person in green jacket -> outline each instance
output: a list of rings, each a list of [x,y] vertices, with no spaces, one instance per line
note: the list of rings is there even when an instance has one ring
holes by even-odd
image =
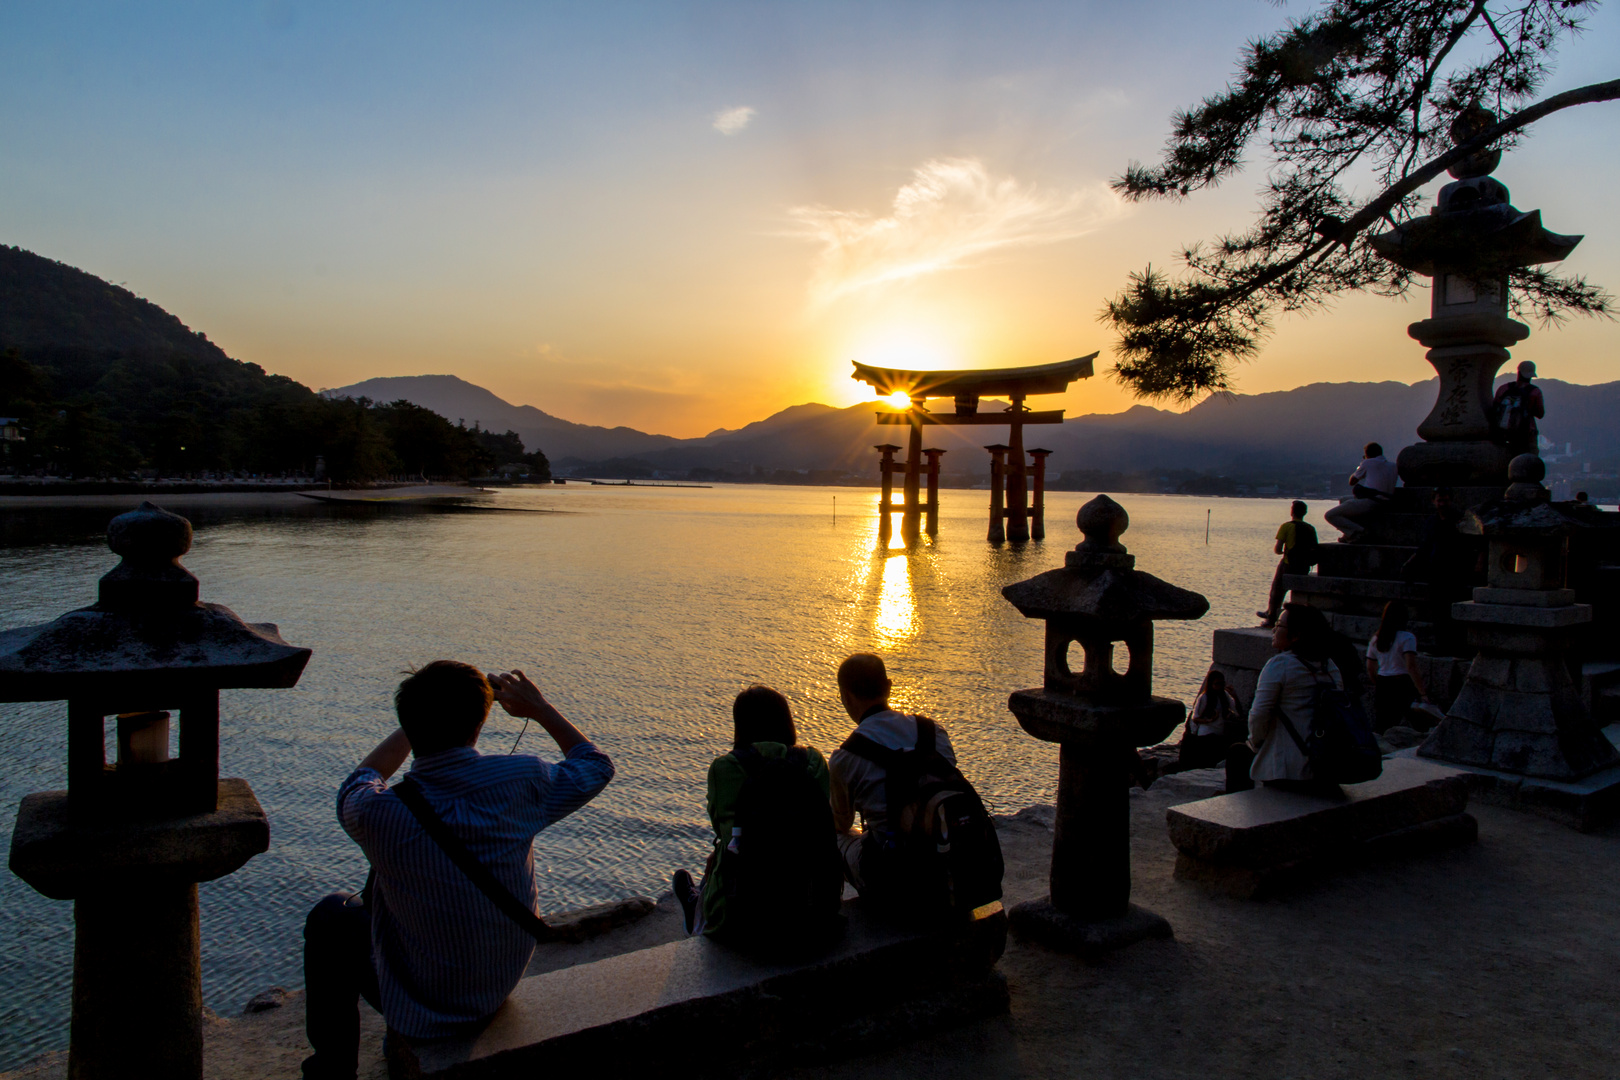
[[[738,802],[747,776],[734,751],[751,746],[765,759],[783,759],[798,742],[789,703],[776,689],[756,684],[740,692],[733,703],[734,734],[732,751],[713,760],[707,775],[707,811],[715,834],[701,884],[695,884],[690,873],[682,868],[673,874],[673,891],[682,908],[688,933],[701,933],[713,937],[726,935],[728,917],[726,884],[720,856],[726,845],[732,842]],[[809,773],[825,800],[829,796],[830,778],[825,758],[814,747],[803,746]]]

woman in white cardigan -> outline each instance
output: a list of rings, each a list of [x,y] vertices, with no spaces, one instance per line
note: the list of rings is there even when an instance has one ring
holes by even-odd
[[[1321,611],[1301,604],[1287,603],[1272,630],[1272,644],[1277,653],[1262,669],[1248,715],[1249,735],[1247,742],[1233,747],[1227,761],[1227,791],[1251,789],[1256,781],[1277,787],[1316,791],[1334,786],[1314,779],[1305,753],[1281,721],[1285,715],[1301,738],[1307,738],[1312,724],[1315,689],[1319,683],[1343,687],[1343,679],[1330,657],[1334,643],[1334,634]]]

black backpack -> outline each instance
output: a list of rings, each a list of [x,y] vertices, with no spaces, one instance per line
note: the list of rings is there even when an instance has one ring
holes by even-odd
[[[1296,539],[1294,547],[1288,554],[1287,561],[1291,572],[1306,573],[1320,561],[1320,546],[1318,537],[1314,527],[1304,522],[1299,522],[1296,526]]]
[[[1330,676],[1325,682],[1319,672],[1307,665],[1315,680],[1312,702],[1312,723],[1307,737],[1303,737],[1285,714],[1280,714],[1285,729],[1306,756],[1316,779],[1338,784],[1356,784],[1376,779],[1382,773],[1382,757],[1376,738],[1357,697],[1333,684]]]
[[[790,747],[783,758],[766,757],[750,744],[731,752],[746,773],[734,817],[736,834],[720,852],[727,899],[727,940],[777,952],[816,947],[838,936],[842,929],[840,906],[843,884],[843,868],[828,798],[812,775],[808,754],[803,746]]]
[[[1502,396],[1493,404],[1491,420],[1497,439],[1509,440],[1523,436],[1528,432],[1531,421],[1526,392],[1515,382],[1506,385]]]
[[[995,827],[977,792],[956,767],[937,751],[936,727],[930,719],[917,716],[917,745],[907,752],[886,747],[856,732],[842,744],[842,749],[884,768],[888,821],[882,833],[868,833],[862,849],[862,876],[876,895],[915,910],[943,909],[966,914],[1001,899],[1004,862]]]

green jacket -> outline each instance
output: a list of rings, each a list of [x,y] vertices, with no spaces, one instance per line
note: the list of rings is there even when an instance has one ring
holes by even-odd
[[[743,767],[731,752],[712,761],[707,777],[707,809],[715,835],[713,846],[713,866],[705,880],[702,893],[705,935],[714,936],[725,932],[727,906],[720,853],[730,839],[738,802],[746,777]],[[813,747],[805,747],[812,777],[826,796],[830,789],[830,777],[825,758]],[[753,747],[765,758],[781,758],[786,756],[789,747],[779,742],[758,742]]]

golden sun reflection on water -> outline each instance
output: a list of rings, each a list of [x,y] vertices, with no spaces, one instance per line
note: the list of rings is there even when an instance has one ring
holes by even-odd
[[[907,642],[918,634],[921,624],[912,585],[910,560],[905,549],[888,549],[883,554],[878,600],[873,626],[875,632],[886,644],[895,645]]]

